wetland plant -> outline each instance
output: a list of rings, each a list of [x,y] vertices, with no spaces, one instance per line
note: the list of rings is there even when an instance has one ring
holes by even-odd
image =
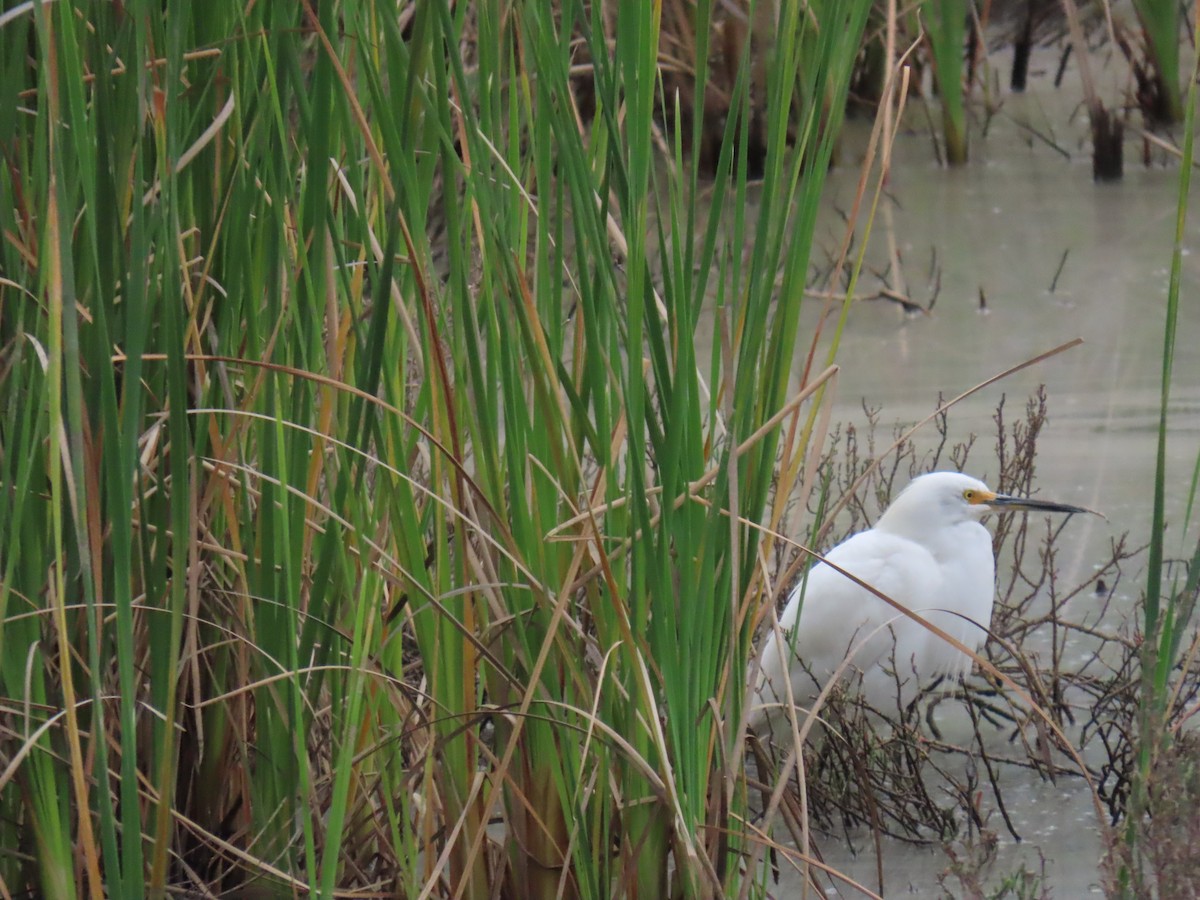
[[[964,85],[964,58],[967,30],[968,4],[963,0],[923,0],[920,6],[921,18],[932,57],[934,77],[941,108],[946,163],[952,166],[963,165],[968,161],[968,138],[966,104]]]
[[[1141,27],[1145,63],[1135,64],[1135,74],[1139,83],[1138,97],[1139,105],[1151,126],[1172,126],[1183,120],[1183,95],[1180,89],[1181,4],[1172,0],[1134,0],[1133,4]]]
[[[705,115],[714,3],[670,16],[692,28],[691,121],[663,130],[668,54],[658,4],[377,2],[13,4],[0,20],[0,499],[0,894],[139,897],[172,891],[325,896],[352,890],[449,897],[700,897],[749,891],[767,840],[753,819],[743,764],[742,678],[765,599],[783,592],[769,566],[790,498],[815,496],[829,371],[789,388],[816,212],[869,5],[855,0],[781,4],[762,84],[761,127],[750,124],[757,77],[734,66],[711,185],[684,164],[685,126],[695,147],[713,125]],[[1166,697],[1190,607],[1171,603],[1155,620],[1154,696]],[[945,32],[940,69],[962,89],[963,7],[933,0]],[[698,356],[696,334],[706,316],[717,336],[711,355]],[[1164,756],[1148,743],[1137,758],[1144,783]],[[751,143],[763,142],[761,185],[750,185]],[[826,815],[872,820],[858,800]],[[579,80],[588,81],[590,117],[576,103]]]
[[[1181,489],[1166,466],[1170,400],[1179,314],[1184,239],[1194,147],[1199,60],[1189,77],[1174,245],[1171,260],[1165,320],[1155,479],[1146,586],[1143,605],[1136,688],[1130,705],[1133,719],[1126,731],[1127,793],[1122,842],[1111,849],[1117,863],[1113,891],[1121,897],[1180,896],[1196,883],[1194,843],[1190,854],[1179,852],[1179,842],[1198,832],[1194,759],[1195,738],[1185,729],[1197,706],[1197,654],[1200,650],[1200,633],[1193,624],[1200,587],[1200,540],[1194,534],[1194,515],[1200,479],[1200,454],[1187,484],[1187,498],[1179,564],[1167,568],[1165,500],[1168,491]]]
[[[373,2],[90,4],[10,4],[0,23],[0,525],[0,894],[65,898],[179,893],[330,897],[344,891],[439,897],[698,897],[740,891],[753,831],[742,773],[741,680],[764,587],[762,523],[779,455],[802,462],[818,441],[806,411],[822,379],[789,388],[813,223],[868,5],[855,0],[783,5],[767,70],[762,187],[747,184],[748,86],[743,76],[721,136],[719,174],[703,195],[683,161],[682,134],[660,132],[660,4]],[[697,4],[696,92],[702,99],[712,3]],[[594,85],[594,116],[584,122],[571,91],[581,67]],[[696,356],[701,317],[716,318],[713,355]],[[757,214],[747,215],[749,191],[762,190]]]

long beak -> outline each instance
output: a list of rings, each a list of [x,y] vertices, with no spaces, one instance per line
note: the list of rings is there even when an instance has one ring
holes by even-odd
[[[1093,513],[1094,511],[1085,508],[1059,503],[1029,498],[1020,498],[1007,495],[997,494],[987,501],[987,505],[1001,511],[1010,511],[1023,510],[1064,513]]]

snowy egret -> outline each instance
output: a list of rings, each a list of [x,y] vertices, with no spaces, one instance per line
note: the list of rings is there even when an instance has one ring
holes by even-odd
[[[977,652],[986,639],[994,601],[995,573],[991,536],[979,521],[986,513],[1023,510],[1070,513],[1088,512],[1080,507],[996,494],[978,479],[956,472],[937,472],[914,478],[871,529],[855,534],[828,553],[794,589],[779,620],[780,630],[767,633],[761,652],[761,665],[752,693],[750,727],[760,734],[785,715],[789,680],[794,703],[807,709],[849,655],[844,673],[861,674],[862,696],[872,708],[883,710],[912,701],[918,689],[940,675],[956,678],[970,669],[970,657],[839,571],[843,569]]]

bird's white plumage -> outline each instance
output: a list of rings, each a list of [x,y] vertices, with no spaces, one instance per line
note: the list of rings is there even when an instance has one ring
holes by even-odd
[[[864,700],[883,711],[911,701],[920,686],[940,674],[957,675],[969,669],[971,658],[827,564],[817,563],[794,590],[779,621],[780,633],[768,632],[761,653],[761,667],[752,692],[751,728],[761,732],[786,709],[788,680],[795,703],[805,709],[850,654],[849,673],[861,672]],[[995,573],[991,536],[978,519],[991,510],[987,501],[996,497],[983,482],[960,473],[934,473],[915,479],[896,499],[872,529],[854,535],[825,556],[830,563],[843,568],[975,650],[983,645],[993,606]]]

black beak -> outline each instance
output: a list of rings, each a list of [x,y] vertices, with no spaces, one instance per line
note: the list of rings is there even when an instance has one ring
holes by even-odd
[[[998,494],[986,504],[1000,511],[1014,511],[1021,510],[1064,513],[1070,514],[1079,513],[1092,513],[1093,511],[1085,508],[1059,503],[1029,498],[1021,498]]]

